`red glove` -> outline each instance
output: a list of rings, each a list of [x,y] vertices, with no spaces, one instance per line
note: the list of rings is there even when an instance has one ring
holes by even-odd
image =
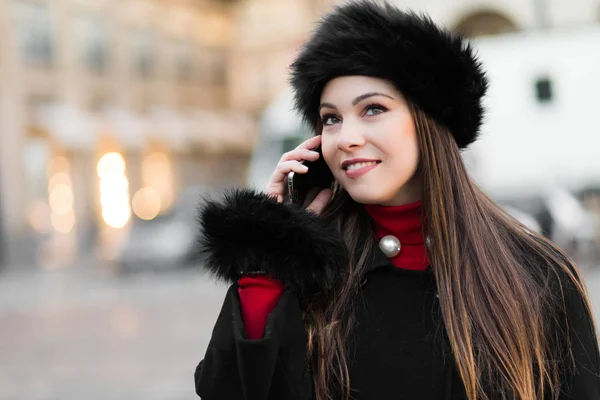
[[[246,333],[249,339],[254,340],[259,339],[263,337],[268,316],[272,312],[284,290],[283,284],[267,275],[259,276],[247,276],[243,277],[238,280],[238,292],[240,301],[242,317]]]

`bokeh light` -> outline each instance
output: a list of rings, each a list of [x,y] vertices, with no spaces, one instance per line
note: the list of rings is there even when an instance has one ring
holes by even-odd
[[[50,218],[50,224],[58,233],[65,234],[72,232],[75,226],[75,220],[74,207],[75,203],[72,180],[69,174],[69,162],[64,156],[57,156],[50,161],[49,171],[50,173],[48,183],[48,202],[46,206],[50,208],[51,213]]]
[[[173,174],[171,162],[167,154],[160,152],[153,152],[145,157],[142,164],[142,175],[146,188],[153,188],[159,199],[160,204],[158,213],[159,212],[167,210],[173,205]]]
[[[119,153],[113,152],[112,153],[108,153],[103,156],[98,163],[97,170],[98,176],[102,179],[109,176],[120,175],[124,175],[126,166],[124,158]]]
[[[146,220],[152,220],[158,215],[161,209],[161,200],[157,191],[151,187],[141,188],[133,197],[132,204],[133,212],[140,218]]]
[[[116,208],[107,208],[103,209],[102,216],[107,225],[113,228],[119,229],[124,227],[130,219],[131,213],[130,208],[121,207]]]
[[[73,192],[70,186],[62,183],[53,188],[50,192],[49,197],[49,205],[53,212],[61,216],[64,216],[73,210],[74,200]]]
[[[64,234],[70,233],[73,229],[75,224],[75,216],[72,210],[64,215],[60,215],[56,213],[52,213],[51,218],[51,223],[54,229],[58,232]]]
[[[67,185],[68,187],[72,187],[72,182],[70,177],[67,172],[56,172],[50,179],[48,183],[48,189],[50,193],[55,187],[62,184]]]
[[[102,209],[102,216],[106,224],[111,227],[119,229],[125,226],[131,217],[131,209],[129,205],[129,184],[125,172],[126,166],[125,161],[121,154],[114,152],[104,155],[99,161],[97,167],[97,172],[100,179],[100,202]]]

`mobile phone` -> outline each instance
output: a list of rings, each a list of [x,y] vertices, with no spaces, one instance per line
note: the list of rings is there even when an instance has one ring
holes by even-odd
[[[321,155],[316,161],[300,161],[309,168],[305,174],[299,174],[292,172],[288,173],[288,197],[290,202],[306,206],[308,201],[312,201],[321,189],[330,188],[334,179],[332,174],[323,157],[320,147],[318,147],[313,151],[317,151]]]

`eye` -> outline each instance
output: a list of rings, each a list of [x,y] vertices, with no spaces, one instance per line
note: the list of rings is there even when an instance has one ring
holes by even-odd
[[[321,121],[323,125],[323,126],[327,126],[332,125],[336,123],[340,122],[340,119],[336,116],[332,114],[327,114],[322,117],[321,116]]]
[[[374,116],[382,113],[388,111],[386,110],[388,109],[383,106],[376,104],[370,104],[365,107],[364,115],[369,116]]]

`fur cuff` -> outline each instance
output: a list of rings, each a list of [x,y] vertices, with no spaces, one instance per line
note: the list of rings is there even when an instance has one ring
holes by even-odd
[[[200,240],[203,252],[206,256],[204,267],[221,279],[233,283],[241,276],[258,272],[267,274],[281,281],[289,289],[295,292],[303,299],[317,292],[330,290],[347,262],[346,252],[335,227],[314,214],[296,206],[288,204],[280,204],[265,194],[245,189],[238,189],[227,192],[221,201],[208,201],[201,209],[199,217],[202,231]]]

